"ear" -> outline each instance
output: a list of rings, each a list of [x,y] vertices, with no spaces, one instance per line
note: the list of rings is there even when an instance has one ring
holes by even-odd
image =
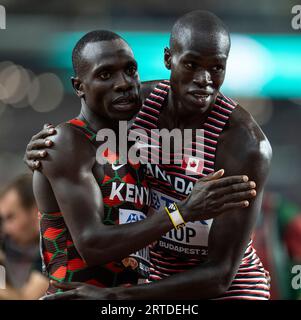
[[[165,66],[169,71],[171,68],[171,53],[169,48],[167,47],[165,47],[164,52],[164,60]]]
[[[81,80],[77,77],[71,77],[71,79],[72,85],[76,93],[79,98],[83,98],[84,97],[83,84]]]

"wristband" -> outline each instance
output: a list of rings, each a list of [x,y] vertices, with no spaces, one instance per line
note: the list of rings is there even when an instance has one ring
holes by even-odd
[[[178,230],[183,227],[184,227],[186,223],[185,222],[175,202],[173,203],[172,203],[167,207],[165,207],[165,209],[171,220],[176,230]]]

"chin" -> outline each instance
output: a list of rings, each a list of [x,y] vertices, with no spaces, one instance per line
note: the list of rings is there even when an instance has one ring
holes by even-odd
[[[192,99],[186,102],[189,107],[190,110],[198,110],[198,112],[206,112],[208,110],[215,100],[212,96],[206,101],[197,101],[194,99]]]
[[[111,116],[111,118],[117,121],[127,121],[131,120],[138,111],[139,110],[135,110],[135,112],[131,111],[119,113],[118,114],[116,113]]]

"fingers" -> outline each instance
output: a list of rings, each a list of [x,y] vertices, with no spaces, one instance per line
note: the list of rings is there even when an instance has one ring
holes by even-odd
[[[76,299],[78,296],[78,291],[75,289],[72,290],[60,293],[53,294],[43,297],[43,300],[67,300]]]
[[[46,123],[45,125],[44,123],[43,129],[52,128],[54,128],[54,125]]]
[[[244,201],[233,203],[228,203],[224,204],[221,208],[222,213],[223,212],[227,211],[241,208],[245,208],[249,206],[249,201],[246,200]]]
[[[256,187],[256,183],[253,181],[249,181],[247,182],[239,183],[230,185],[230,186],[219,188],[213,191],[216,197],[219,197],[224,196],[228,194],[232,194],[236,192],[238,192],[247,191],[255,188]]]
[[[249,180],[248,176],[244,175],[236,175],[238,176],[233,176],[221,178],[217,180],[211,181],[209,181],[210,184],[209,189],[220,188],[229,186],[235,184],[246,182]]]
[[[49,147],[53,145],[53,142],[51,140],[47,139],[38,139],[36,140],[30,140],[32,141],[28,144],[27,149],[29,151],[39,149],[45,148]]]
[[[220,178],[224,175],[224,169],[221,169],[208,175],[199,179],[198,181],[202,182],[216,180]]]
[[[246,200],[249,200],[255,197],[256,196],[256,192],[253,188],[253,190],[243,191],[245,192],[239,192],[231,194],[226,195],[216,202],[220,204],[225,203],[239,203]]]
[[[26,159],[24,160],[27,166],[33,171],[39,169],[40,169],[41,165],[40,161],[28,160]]]
[[[26,160],[32,160],[37,161],[42,159],[46,157],[47,153],[47,151],[43,150],[33,150],[31,151],[27,151],[26,154]]]
[[[34,141],[32,140],[44,139],[56,133],[56,131],[54,127],[48,127],[43,129],[35,135],[33,136],[31,140]]]
[[[41,162],[36,160],[32,161],[31,161],[33,165],[33,170],[36,170],[41,168]]]
[[[59,289],[65,290],[69,290],[79,288],[77,287],[83,286],[83,283],[75,282],[59,282],[51,280],[50,279],[50,284]]]

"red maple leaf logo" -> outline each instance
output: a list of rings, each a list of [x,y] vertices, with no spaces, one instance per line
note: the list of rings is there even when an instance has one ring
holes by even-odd
[[[196,166],[196,162],[194,161],[193,160],[190,164],[191,167],[195,167]]]

